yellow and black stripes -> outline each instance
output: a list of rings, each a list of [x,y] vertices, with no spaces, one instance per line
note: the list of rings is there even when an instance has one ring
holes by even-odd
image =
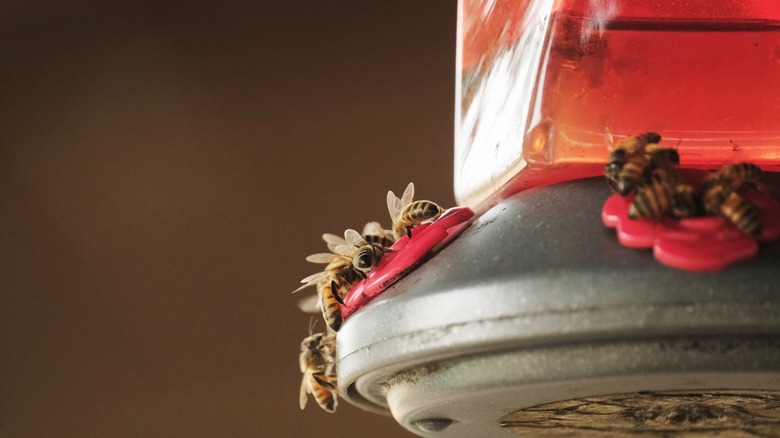
[[[642,182],[645,171],[649,163],[649,157],[643,154],[638,154],[630,156],[618,173],[615,188],[618,194],[622,196],[626,196],[638,186]]]
[[[713,215],[719,215],[745,233],[751,235],[759,235],[761,232],[761,225],[760,216],[757,208],[750,202],[731,189],[730,185],[721,180],[714,183],[706,184],[701,194],[702,207],[706,213]]]
[[[756,180],[762,170],[753,163],[742,162],[725,165],[705,178],[698,192],[698,196],[701,208],[706,214],[718,215],[746,234],[756,236],[760,234],[762,229],[759,211],[756,206],[736,192],[744,186],[756,185]]]
[[[343,321],[341,312],[341,308],[343,304],[343,299],[338,296],[338,287],[335,281],[331,281],[330,283],[325,283],[318,287],[318,291],[321,303],[322,313],[324,319],[329,328],[335,331],[338,331]]]
[[[622,196],[626,196],[639,187],[648,182],[653,171],[658,168],[669,168],[679,164],[679,156],[674,149],[661,148],[659,144],[661,136],[651,131],[638,135],[625,138],[616,144],[605,167],[605,174],[612,189]]]
[[[307,385],[309,386],[311,393],[320,407],[324,410],[330,413],[334,413],[337,406],[337,403],[335,373],[331,374],[333,381],[331,381],[329,376],[323,373],[309,373],[304,377],[308,379]]]
[[[694,192],[693,188],[670,172],[664,166],[654,170],[650,179],[650,183],[644,183],[637,189],[633,200],[629,208],[629,217],[633,219],[644,218],[658,219],[667,215],[677,218],[685,218],[694,216],[696,209],[693,197]]]
[[[745,233],[751,235],[759,235],[761,232],[761,223],[758,210],[754,205],[743,198],[735,192],[730,192],[720,207],[720,215],[732,223],[739,229]]]
[[[670,209],[672,198],[671,189],[668,184],[660,180],[654,179],[651,184],[644,185],[637,190],[633,200],[629,208],[629,215],[630,219],[647,218],[657,219],[663,217]]]
[[[420,200],[408,203],[402,209],[398,223],[396,226],[398,233],[402,232],[411,238],[412,229],[424,221],[436,219],[444,210],[434,202],[425,200]]]
[[[328,273],[324,280],[317,286],[319,297],[321,302],[322,314],[327,325],[334,331],[338,331],[343,321],[341,312],[341,308],[344,303],[344,298],[351,288],[362,278],[351,266],[340,270],[327,271]]]

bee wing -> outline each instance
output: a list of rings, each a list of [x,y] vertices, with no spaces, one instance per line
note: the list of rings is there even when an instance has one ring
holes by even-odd
[[[320,281],[324,281],[328,276],[328,272],[324,271],[320,271],[315,273],[308,276],[301,280],[301,283],[306,283],[315,284]]]
[[[292,293],[296,293],[306,288],[315,284],[317,284],[314,282],[307,282],[307,283],[292,291]]]
[[[304,284],[291,293],[295,293],[310,286],[315,285],[321,281],[325,279],[328,273],[324,271],[321,271],[306,277],[300,281]]]
[[[347,244],[352,246],[359,247],[367,245],[367,243],[363,237],[359,233],[353,229],[347,229],[344,234],[345,239]]]
[[[333,272],[335,271],[339,271],[345,267],[351,266],[352,260],[352,256],[346,256],[335,252],[332,261],[326,266],[325,271],[329,271]],[[345,247],[349,247],[349,245],[340,245],[334,248],[334,253],[336,249],[337,248],[342,246]]]
[[[308,373],[304,373],[302,380],[301,385],[299,396],[299,404],[301,409],[303,410],[307,404],[308,398],[309,388],[307,382]]]
[[[391,191],[388,191],[387,196],[387,204],[389,213],[392,221],[394,221],[399,215],[403,206],[400,199]]]
[[[402,207],[408,204],[413,200],[414,192],[414,186],[413,182],[410,182],[406,188],[400,200],[400,202]]]
[[[330,263],[337,255],[333,253],[320,253],[316,254],[313,254],[306,257],[306,261],[313,263],[317,263],[324,264]]]
[[[359,248],[353,245],[340,245],[335,248],[335,252],[340,255],[351,258],[353,258],[358,249]]]
[[[345,245],[346,241],[341,237],[330,233],[326,233],[321,236],[326,243],[329,250],[333,252],[335,247],[339,245]]]
[[[395,242],[395,238],[393,233],[391,230],[382,228],[381,224],[378,222],[371,222],[366,224],[362,234],[365,240],[370,240],[365,236],[375,236],[379,238],[374,241],[384,240],[383,245],[391,244]]]
[[[321,301],[317,295],[312,295],[298,300],[297,304],[300,310],[306,313],[310,313],[319,314],[321,311]]]
[[[382,236],[384,232],[383,228],[381,226],[378,222],[374,221],[375,222],[369,222],[364,226],[362,234],[363,236],[367,235],[371,235]]]

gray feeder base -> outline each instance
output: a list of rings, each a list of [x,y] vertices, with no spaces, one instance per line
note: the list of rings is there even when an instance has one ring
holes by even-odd
[[[666,267],[655,260],[650,250],[627,249],[618,243],[614,230],[603,227],[599,212],[610,191],[602,177],[551,185],[520,193],[489,210],[436,256],[349,318],[338,333],[339,386],[346,400],[367,410],[391,414],[402,426],[419,435],[441,437],[594,436],[708,436],[725,431],[731,436],[780,436],[780,243],[762,243],[758,257],[715,273],[697,274]],[[761,180],[780,188],[780,176],[768,173]]]

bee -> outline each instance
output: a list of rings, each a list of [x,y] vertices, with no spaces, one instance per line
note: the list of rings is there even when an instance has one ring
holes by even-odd
[[[311,285],[316,285],[317,295],[312,297],[315,300],[308,299],[304,299],[299,302],[299,306],[303,311],[314,312],[321,311],[323,318],[330,329],[334,331],[338,331],[343,321],[341,309],[344,303],[344,296],[360,279],[359,275],[352,279],[333,271],[323,271],[304,278],[305,284],[292,292],[296,292]],[[350,269],[344,272],[352,272],[350,259]]]
[[[693,217],[699,214],[694,197],[695,193],[693,186],[679,180],[673,185],[672,192],[671,216],[678,219],[688,218]]]
[[[670,209],[672,202],[672,190],[670,184],[665,178],[654,175],[650,184],[642,184],[637,190],[629,207],[628,215],[630,219],[649,218],[658,219],[665,215]]]
[[[377,222],[369,222],[364,227],[362,237],[370,244],[377,244],[383,247],[388,248],[394,244],[396,240],[392,231],[381,228],[383,227]]]
[[[335,358],[335,333],[318,333],[311,334],[302,341],[299,359],[300,369],[303,375],[300,389],[299,400],[300,408],[304,409],[308,400],[308,394],[312,394],[320,407],[327,412],[334,413],[337,406],[338,398],[336,387],[337,381]]]
[[[659,219],[667,214],[679,219],[690,217],[695,214],[694,197],[694,191],[692,186],[682,181],[666,168],[660,167],[653,171],[650,183],[643,184],[637,189],[633,200],[629,207],[628,215],[630,219],[647,218]]]
[[[629,154],[620,149],[612,152],[610,161],[607,165],[605,171],[612,190],[624,197],[642,184],[651,181],[653,170],[661,167],[669,169],[674,168],[680,164],[680,156],[675,149],[653,147],[641,152]]]
[[[674,169],[673,172],[675,172],[680,163],[680,159],[678,151],[676,149],[668,148],[662,148],[658,147],[648,151],[649,156],[648,169],[650,175],[652,171],[657,168]]]
[[[612,189],[622,196],[626,196],[644,181],[648,181],[653,169],[663,166],[679,164],[679,155],[675,149],[660,148],[659,144],[661,136],[652,132],[642,134],[625,138],[616,144],[610,155],[610,159],[605,168],[605,173]]]
[[[634,154],[628,160],[618,175],[616,184],[617,192],[623,196],[628,194],[641,184],[652,180],[652,174],[655,169],[662,168],[670,170],[676,167],[679,163],[679,157],[678,153],[675,149],[663,148],[656,148],[650,152]]]
[[[620,195],[625,196],[629,194],[642,180],[646,168],[649,163],[648,157],[644,154],[635,154],[627,157],[625,162],[617,173],[614,179],[609,180],[614,182],[613,189]]]
[[[349,291],[363,277],[354,269],[352,257],[349,257],[332,252],[309,255],[306,260],[313,263],[323,263],[327,264],[326,268],[301,280],[304,284],[297,289],[293,293],[297,292],[309,286],[316,286],[317,294],[313,306],[310,300],[306,299],[302,300],[299,305],[303,311],[315,311],[318,306],[328,327],[334,331],[338,331],[343,321],[341,309],[344,303],[343,299]],[[332,234],[324,234],[323,238],[331,251],[335,251],[337,247],[347,244],[346,240]]]
[[[642,155],[649,144],[657,144],[661,141],[661,136],[651,131],[646,133],[628,137],[623,139],[616,144],[610,154],[610,160],[605,167],[605,172],[610,183],[615,191],[619,191],[616,186],[619,179],[620,172],[632,156],[636,154]]]
[[[432,201],[423,200],[413,201],[414,189],[414,184],[410,182],[403,193],[401,198],[396,197],[392,191],[388,191],[387,198],[387,204],[391,219],[393,232],[396,239],[400,239],[404,234],[411,239],[413,227],[414,228],[426,220],[434,220],[440,216],[444,210]]]
[[[378,243],[370,243],[356,231],[352,229],[345,230],[345,238],[346,244],[338,246],[334,249],[336,253],[352,259],[352,265],[357,273],[363,278],[376,267],[384,254],[390,251],[389,247],[385,247]]]
[[[328,327],[334,331],[338,331],[343,321],[341,311],[346,294],[375,266],[381,256],[372,251],[368,254],[361,253],[356,257],[357,250],[353,250],[354,246],[344,238],[326,232],[322,237],[331,252],[314,254],[309,256],[305,259],[312,263],[327,264],[323,271],[310,275],[302,280],[303,285],[292,292],[296,292],[310,286],[316,286],[317,296],[301,300],[298,306],[303,310],[309,312],[321,312]],[[383,248],[382,253],[389,251],[389,248],[395,241],[391,231],[383,229],[378,222],[368,222],[363,229],[362,242],[351,233],[348,233],[353,242],[362,245],[367,245],[371,248]],[[338,254],[337,247],[341,249],[345,254]]]
[[[750,235],[759,235],[761,232],[761,224],[758,209],[751,203],[743,198],[738,194],[730,189],[725,184],[719,183],[710,185],[702,195],[702,202],[704,209],[708,214],[719,215],[734,225],[743,232]]]
[[[708,181],[715,180],[719,180],[729,186],[732,190],[736,190],[744,184],[754,184],[762,171],[756,164],[745,162],[741,163],[728,164],[721,167],[718,171],[710,175],[705,181],[705,185]]]
[[[648,145],[660,143],[662,137],[658,134],[653,132],[647,132],[642,134],[627,137],[619,141],[615,146],[615,150],[623,150],[630,154],[636,152],[642,151],[647,148]]]
[[[740,196],[736,191],[745,184],[755,184],[760,171],[759,167],[751,163],[738,163],[727,165],[706,177],[699,191],[699,196],[704,212],[711,215],[719,215],[746,234],[755,236],[760,235],[762,228],[758,209],[749,201]]]

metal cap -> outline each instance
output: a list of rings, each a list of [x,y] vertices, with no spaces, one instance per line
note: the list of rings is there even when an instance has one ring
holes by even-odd
[[[629,430],[655,437],[663,433],[729,430],[780,431],[780,244],[763,242],[757,257],[715,273],[697,274],[669,268],[657,262],[650,251],[625,248],[618,243],[613,230],[603,227],[599,211],[611,192],[601,177],[540,187],[517,194],[489,210],[440,253],[350,317],[337,334],[339,389],[348,401],[367,410],[391,414],[401,425],[418,435],[450,437],[595,434],[599,436]],[[780,176],[768,173],[761,180],[780,188]]]

